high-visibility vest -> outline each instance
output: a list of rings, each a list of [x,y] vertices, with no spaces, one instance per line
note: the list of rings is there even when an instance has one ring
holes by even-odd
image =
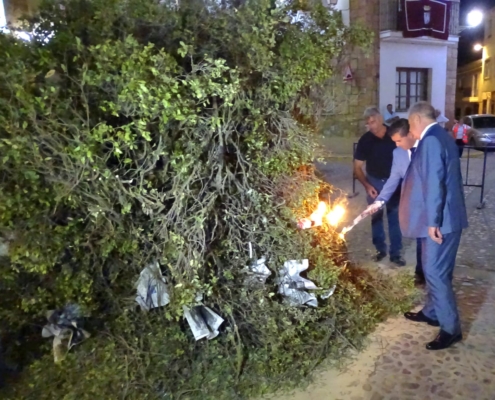
[[[465,124],[458,123],[454,125],[453,130],[456,140],[457,138],[457,133],[460,127],[462,126],[463,128],[463,134],[462,139],[465,144],[469,143],[468,142],[468,137],[467,133],[470,128],[469,126]]]

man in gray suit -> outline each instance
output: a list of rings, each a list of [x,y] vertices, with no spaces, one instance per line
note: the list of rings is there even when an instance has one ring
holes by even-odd
[[[398,147],[393,152],[393,161],[390,175],[377,198],[365,211],[375,212],[383,207],[392,197],[402,182],[408,170],[412,154],[411,149],[417,145],[417,141],[410,132],[408,120],[404,119],[399,119],[390,126],[387,132]],[[421,239],[417,238],[417,244],[416,257],[417,261],[415,273],[415,283],[418,285],[425,285],[425,280],[422,266],[421,243]]]
[[[411,163],[403,182],[399,212],[400,225],[404,237],[421,238],[423,267],[428,291],[426,303],[422,310],[416,313],[412,312],[404,313],[407,319],[418,322],[424,322],[441,328],[437,337],[425,347],[430,350],[438,350],[446,348],[463,339],[452,283],[455,260],[463,228],[467,228],[467,220],[458,150],[452,137],[436,122],[435,109],[427,102],[418,102],[409,109],[409,121],[411,134],[420,142],[413,153]]]

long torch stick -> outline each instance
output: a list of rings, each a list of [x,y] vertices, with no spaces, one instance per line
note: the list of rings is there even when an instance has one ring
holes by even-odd
[[[342,237],[348,232],[351,230],[359,223],[368,216],[372,215],[373,214],[382,208],[385,202],[381,202],[377,207],[373,208],[369,208],[369,207],[360,214],[354,219],[352,224],[350,226],[344,227],[341,233],[341,237]]]

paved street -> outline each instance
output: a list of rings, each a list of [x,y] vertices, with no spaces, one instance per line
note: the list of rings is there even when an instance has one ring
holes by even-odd
[[[342,371],[334,369],[323,369],[317,375],[314,383],[306,390],[279,397],[286,400],[401,400],[414,399],[421,400],[446,399],[495,400],[495,247],[494,243],[495,209],[495,153],[488,154],[487,169],[485,208],[478,210],[480,188],[469,188],[465,189],[470,227],[463,233],[455,274],[455,286],[463,327],[464,341],[447,350],[435,352],[427,351],[424,345],[434,337],[438,330],[425,324],[413,323],[399,316],[382,323],[370,338],[369,346],[362,352]],[[346,236],[351,258],[362,263],[368,263],[372,253],[370,221],[364,221]],[[347,192],[351,192],[351,158],[341,158],[320,167],[329,182]],[[352,220],[365,206],[364,190],[357,183],[358,196],[349,200],[347,219]],[[475,184],[481,181],[482,159],[479,152],[474,152],[470,164],[470,182]],[[405,240],[405,257],[412,274],[415,259],[414,244],[411,240]],[[395,272],[386,261],[379,266],[390,273]],[[466,168],[466,159],[461,161]]]

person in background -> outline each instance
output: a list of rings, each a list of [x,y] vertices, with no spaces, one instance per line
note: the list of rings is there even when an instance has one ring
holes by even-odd
[[[468,225],[458,150],[451,136],[437,124],[434,108],[426,102],[418,102],[409,109],[410,132],[419,142],[403,182],[399,210],[400,226],[404,237],[421,238],[423,268],[428,292],[423,310],[416,312],[405,312],[405,318],[412,321],[426,323],[432,326],[440,326],[440,331],[433,341],[426,344],[427,350],[439,350],[447,348],[462,340],[461,326],[452,284],[456,256],[462,232]]]
[[[460,121],[456,121],[456,122],[452,130],[453,136],[455,140],[459,150],[459,157],[462,157],[463,152],[465,144],[469,143],[468,142],[468,138],[467,134],[470,128],[470,126]]]
[[[393,152],[393,161],[390,176],[377,198],[366,210],[368,211],[375,212],[382,208],[385,203],[387,203],[394,194],[404,178],[409,167],[412,156],[416,149],[417,141],[412,135],[409,130],[409,124],[407,119],[399,119],[390,126],[387,133],[395,143],[397,147]],[[425,285],[425,280],[422,266],[421,253],[421,240],[417,239],[415,282],[418,285]]]
[[[441,127],[445,129],[446,128],[445,125],[448,121],[449,123],[449,119],[444,116],[439,109],[436,109],[435,112],[436,121]]]
[[[400,118],[394,110],[392,104],[388,104],[385,111],[384,116],[385,125],[389,126],[395,122]]]
[[[369,130],[359,139],[354,157],[354,174],[364,187],[367,193],[367,204],[372,204],[382,189],[390,175],[393,159],[393,152],[396,146],[387,133],[387,127],[383,123],[383,118],[376,107],[368,107],[364,113],[364,118]],[[389,230],[390,248],[390,262],[402,267],[406,264],[401,255],[402,245],[402,238],[398,218],[398,209],[400,197],[400,187],[390,198],[386,206]],[[387,250],[386,238],[383,223],[383,211],[379,210],[371,217],[372,229],[372,240],[377,252],[373,259],[378,262],[387,256]],[[366,168],[366,175],[363,170],[364,163]]]

